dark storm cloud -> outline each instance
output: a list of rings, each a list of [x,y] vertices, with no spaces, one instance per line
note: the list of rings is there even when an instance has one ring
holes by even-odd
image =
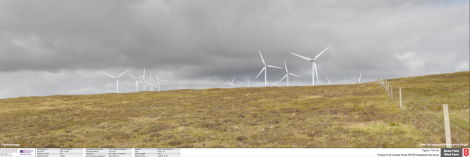
[[[166,74],[169,79],[198,80],[205,85],[214,80],[222,81],[234,77],[253,80],[263,66],[258,51],[260,49],[267,64],[283,67],[286,60],[289,71],[303,77],[292,79],[300,85],[311,83],[311,63],[289,53],[293,52],[307,57],[313,58],[328,46],[333,45],[317,61],[319,78],[324,84],[326,76],[338,83],[349,83],[356,80],[360,72],[363,71],[363,80],[372,81],[378,77],[385,78],[401,77],[468,70],[469,46],[469,5],[468,1],[434,1],[424,0],[404,1],[400,0],[378,1],[373,0],[349,1],[222,1],[116,1],[112,1],[0,1],[0,72],[6,75],[12,73],[25,77],[19,73],[27,71],[44,72],[53,77],[59,77],[50,73],[67,73],[72,74],[76,71],[87,71],[98,78],[106,78],[96,71],[112,71],[116,73],[130,68],[133,74],[141,73],[142,67]],[[284,70],[268,68],[268,81],[277,81],[285,74]],[[259,84],[265,78],[258,78]],[[98,88],[100,85],[88,82]],[[78,87],[76,90],[87,91]]]

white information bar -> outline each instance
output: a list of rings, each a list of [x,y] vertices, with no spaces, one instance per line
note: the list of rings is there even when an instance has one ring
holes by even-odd
[[[18,156],[27,157],[404,157],[419,157],[423,156],[432,157],[470,157],[468,148],[0,148],[0,157],[14,157]]]
[[[389,156],[423,156],[421,155],[430,156],[440,156],[440,148],[422,148],[424,149],[416,148],[217,148],[213,149],[209,148],[189,148],[185,149],[181,149],[181,157],[250,157],[317,157],[366,157]]]

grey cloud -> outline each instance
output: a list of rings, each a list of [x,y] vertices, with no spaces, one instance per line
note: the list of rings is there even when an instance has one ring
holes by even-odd
[[[173,79],[178,79],[200,81],[200,87],[211,86],[211,81],[223,81],[228,78],[253,79],[263,67],[258,51],[260,49],[267,64],[284,67],[283,60],[287,62],[289,71],[303,76],[294,80],[300,85],[308,85],[311,80],[311,66],[309,62],[290,54],[292,52],[313,58],[329,45],[333,45],[317,61],[320,79],[324,84],[326,75],[333,81],[340,83],[350,83],[363,70],[363,80],[372,81],[378,77],[385,78],[402,77],[468,70],[469,46],[469,5],[468,1],[432,1],[426,0],[404,1],[399,0],[375,1],[296,1],[159,1],[134,1],[1,1],[0,9],[0,72],[6,75],[26,71],[32,71],[40,73],[73,73],[77,71],[93,72],[108,69],[152,69],[156,72],[168,74]],[[277,69],[268,69],[268,81],[273,82],[281,78],[286,71]],[[76,91],[105,92],[104,87],[98,88],[76,87]],[[61,82],[56,82],[36,88],[40,89],[67,84]],[[262,83],[262,79],[258,78],[253,84]],[[49,77],[59,78],[58,74]],[[51,93],[46,90],[39,93]]]

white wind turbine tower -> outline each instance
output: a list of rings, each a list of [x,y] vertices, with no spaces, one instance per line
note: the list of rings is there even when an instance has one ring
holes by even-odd
[[[361,71],[359,79],[359,83],[360,83],[361,75],[362,75],[362,71]]]
[[[329,84],[330,85],[331,85],[329,80],[328,77],[326,77]]]
[[[316,69],[315,59],[316,59],[330,47],[331,45],[329,46],[315,57],[316,58],[312,59],[296,54],[291,52],[291,54],[295,55],[304,59],[311,61],[312,65],[312,87],[314,84],[314,77],[316,72],[317,78],[317,83],[319,84],[318,76],[317,67]]]
[[[138,82],[137,81],[135,85],[132,86],[137,86],[144,81],[142,80]]]
[[[160,80],[157,75],[158,74],[154,74],[156,75],[158,87],[158,88],[160,92],[160,86],[161,82],[159,81],[167,81],[165,80]]]
[[[136,80],[136,84],[138,84],[139,81],[138,80],[143,76],[137,77],[137,78],[132,75],[129,73],[128,74]],[[138,86],[136,85],[135,84],[136,88],[136,92],[138,92]]]
[[[153,91],[153,82],[151,80],[151,75],[149,75],[150,79],[148,80],[151,82],[146,81],[144,81],[148,83],[147,84],[146,86],[150,86],[150,87],[149,91]]]
[[[115,93],[118,93],[118,81],[119,77],[126,73],[126,72],[130,70],[129,68],[128,70],[127,70],[121,74],[117,77],[115,77],[111,75],[104,72],[102,73],[104,73],[111,77],[116,79],[117,83],[117,92]]]
[[[263,69],[262,69],[255,79],[264,71],[265,73],[265,88],[266,86],[267,82],[267,78],[266,74],[267,76],[266,72],[267,74],[267,68],[265,67],[269,67],[282,69],[282,68],[270,65],[266,65],[262,56],[260,50],[259,51],[260,55],[263,63],[264,65]]]
[[[286,75],[278,82],[280,83],[283,79],[287,77],[287,86],[289,86],[289,75],[291,75],[299,77],[301,77],[292,73],[289,73],[285,62],[284,60],[285,65],[286,73]]]
[[[145,86],[146,88],[145,81],[145,68],[144,66],[144,71],[142,76],[143,78],[142,82],[143,80],[143,91],[145,91]]]

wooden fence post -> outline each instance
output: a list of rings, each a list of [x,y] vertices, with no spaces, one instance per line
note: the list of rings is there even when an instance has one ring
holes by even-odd
[[[448,104],[444,104],[442,105],[443,109],[444,121],[445,132],[446,140],[446,144],[447,148],[452,148],[451,141],[450,123],[449,118],[448,108]]]
[[[387,89],[387,94],[389,95],[390,94],[389,91],[389,83],[388,82],[386,83]]]
[[[390,84],[388,83],[387,82],[388,86],[387,84],[388,90],[388,94],[390,97]]]
[[[402,98],[401,87],[399,87],[399,92],[400,106],[400,110],[402,107]]]
[[[393,89],[391,85],[390,87],[391,94],[392,100],[393,98]]]
[[[384,87],[387,92],[388,92],[387,87],[387,81],[384,82]]]

